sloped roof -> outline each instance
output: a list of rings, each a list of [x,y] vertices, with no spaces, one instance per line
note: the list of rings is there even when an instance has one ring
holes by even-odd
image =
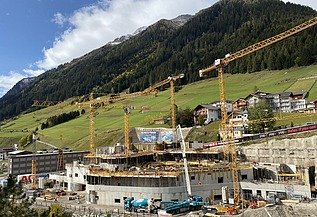
[[[32,152],[24,150],[17,150],[15,151],[10,152],[7,154],[12,155],[17,155],[28,154],[32,153]]]
[[[291,97],[293,93],[291,92],[283,92],[279,94],[281,98],[286,98]]]
[[[203,104],[196,106],[197,107],[193,110],[197,110],[201,108],[205,108],[209,110],[218,110],[221,108],[208,104]]]

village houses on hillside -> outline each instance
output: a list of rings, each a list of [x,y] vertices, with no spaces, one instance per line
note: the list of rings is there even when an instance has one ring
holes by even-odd
[[[241,138],[244,134],[245,126],[247,126],[248,118],[248,108],[253,106],[260,102],[265,101],[269,106],[273,112],[281,112],[286,113],[297,112],[316,113],[317,105],[317,100],[313,102],[308,102],[306,98],[308,96],[308,92],[293,92],[271,93],[258,91],[250,94],[244,98],[239,98],[234,101],[226,101],[226,106],[227,110],[230,120],[230,122],[234,124],[234,130],[235,138]],[[207,104],[203,104],[197,105],[194,111],[194,123],[197,125],[208,124],[214,121],[220,120],[221,118],[220,102],[218,101]]]

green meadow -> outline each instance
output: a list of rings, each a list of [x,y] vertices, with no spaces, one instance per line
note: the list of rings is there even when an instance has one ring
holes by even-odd
[[[0,146],[5,147],[16,143],[18,144],[20,139],[28,134],[27,132],[14,132],[27,129],[30,130],[39,129],[37,136],[40,140],[44,141],[59,147],[67,147],[79,150],[89,149],[89,128],[90,124],[89,113],[89,107],[85,108],[86,113],[75,119],[65,123],[43,130],[40,129],[41,124],[48,118],[52,116],[71,111],[83,109],[71,104],[72,98],[62,103],[39,110],[31,113],[23,114],[9,121],[2,123],[0,134]],[[114,144],[123,137],[124,119],[124,113],[122,107],[128,105],[137,107],[145,106],[149,107],[149,111],[143,113],[138,110],[132,110],[129,116],[129,122],[130,128],[135,127],[171,127],[168,125],[154,125],[152,120],[170,114],[170,89],[158,93],[157,96],[151,95],[138,97],[117,102],[105,107],[100,108],[96,110],[95,119],[95,124],[96,146],[108,146]],[[312,66],[278,71],[265,71],[248,74],[243,74],[225,75],[226,98],[229,100],[234,100],[245,97],[256,90],[273,93],[277,93],[287,91],[309,91],[308,100],[313,101],[317,100],[317,87],[316,83],[317,75],[317,65]],[[219,86],[217,78],[209,78],[182,87],[176,94],[175,97],[178,108],[183,109],[188,108],[193,109],[199,104],[208,103],[219,100]],[[219,123],[213,123],[209,125],[193,131],[189,138],[191,140],[203,140],[207,141],[215,139]],[[278,122],[278,125],[299,125],[306,122],[317,121],[317,115],[301,116],[294,118],[287,118],[288,114],[282,114],[285,119]],[[43,144],[38,144],[38,149],[45,148]],[[107,100],[106,96],[100,99]],[[8,130],[15,130],[9,133]]]

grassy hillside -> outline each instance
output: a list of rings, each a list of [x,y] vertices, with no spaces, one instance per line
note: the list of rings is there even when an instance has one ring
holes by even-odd
[[[230,100],[234,100],[240,97],[245,97],[256,89],[273,93],[287,91],[300,91],[298,90],[310,91],[308,98],[311,102],[317,99],[317,87],[316,83],[317,75],[317,65],[312,66],[279,71],[266,71],[249,74],[244,74],[226,75],[225,81],[227,98]],[[103,146],[112,145],[123,136],[123,105],[132,105],[137,107],[148,106],[151,110],[142,114],[136,110],[131,112],[130,119],[130,127],[160,127],[160,126],[150,124],[153,119],[170,113],[170,93],[168,89],[159,93],[157,97],[151,95],[127,100],[113,104],[107,107],[97,109],[95,120],[96,138],[96,142],[97,146]],[[42,140],[60,147],[71,147],[74,149],[88,149],[89,145],[89,108],[87,108],[85,114],[74,120],[43,130],[39,130],[38,137]],[[201,81],[184,86],[181,90],[176,93],[176,102],[179,108],[195,108],[198,104],[211,102],[219,99],[218,80],[215,78]],[[80,109],[75,105],[71,105],[71,99],[63,103],[20,116],[2,125],[0,129],[11,129],[16,130],[27,129],[32,130],[41,125],[49,117],[63,113]],[[208,140],[215,139],[217,123],[213,124],[198,130],[196,134],[191,135],[191,139]],[[13,143],[17,143],[19,139],[28,133],[22,132],[8,132],[0,131],[0,142],[1,146],[9,146]],[[311,121],[317,121],[317,116],[313,115],[308,118],[298,118],[291,120],[285,120],[280,124],[289,125],[292,121],[295,125]],[[164,125],[161,127],[168,127],[170,126]]]

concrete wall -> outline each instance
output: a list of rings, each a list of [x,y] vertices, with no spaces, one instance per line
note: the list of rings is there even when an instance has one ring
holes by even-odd
[[[67,172],[59,173],[50,173],[48,178],[57,181],[61,183],[63,182],[68,183],[68,191],[78,191],[82,189],[82,186],[86,185],[86,171],[87,167],[82,164],[80,164],[76,161],[75,161],[71,164],[66,164],[65,168]]]
[[[183,200],[187,198],[187,191],[185,185],[185,180],[184,175],[181,175],[176,178],[177,182],[172,182],[163,184],[167,187],[145,187],[141,185],[149,185],[146,183],[153,181],[154,177],[145,179],[143,178],[138,180],[135,185],[131,185],[131,178],[127,177],[113,177],[114,180],[117,180],[120,185],[103,185],[101,184],[97,185],[87,184],[87,173],[88,167],[75,162],[72,164],[66,164],[66,170],[67,170],[65,174],[56,173],[54,174],[50,174],[49,178],[59,181],[63,180],[63,181],[68,183],[68,190],[76,190],[80,188],[80,186],[86,185],[86,201],[92,203],[103,205],[115,206],[122,207],[124,199],[127,197],[142,198],[146,197],[149,198],[159,198],[165,201],[169,201],[173,199]],[[205,201],[207,197],[212,199],[221,197],[221,189],[223,186],[227,186],[232,190],[232,178],[230,170],[224,170],[220,171],[216,171],[193,173],[190,174],[190,179],[193,195],[201,195]],[[241,169],[241,175],[247,180],[253,180],[253,169],[249,168]],[[74,174],[79,174],[76,178]],[[137,176],[132,179],[138,179]],[[144,183],[141,182],[142,179]]]
[[[187,198],[187,193],[185,185],[181,186],[173,187],[138,187],[116,186],[94,185],[87,185],[86,188],[87,197],[86,195],[87,202],[95,203],[91,198],[92,194],[96,196],[95,202],[100,205],[118,206],[123,207],[123,202],[126,197],[133,197],[137,199],[144,198],[159,198],[164,201],[179,200],[183,200]],[[204,200],[208,197],[213,198],[214,195],[221,195],[221,186],[227,186],[232,189],[232,182],[217,183],[214,179],[214,181],[209,181],[209,184],[191,184],[192,190],[192,195],[198,195],[203,196]]]
[[[288,184],[270,183],[265,183],[257,182],[259,183],[241,181],[243,182],[240,182],[241,188],[244,190],[250,190],[252,191],[252,195],[257,195],[257,190],[261,190],[261,196],[265,199],[267,199],[267,193],[270,192],[284,192],[287,194],[294,194],[306,196],[306,197],[311,198],[310,186],[308,185],[292,185]]]
[[[164,201],[168,201],[176,199],[181,200],[188,198],[185,182],[184,176],[179,176],[178,186],[162,187],[143,187],[127,186],[123,186],[124,182],[122,181],[120,182],[120,186],[92,185],[87,184],[86,193],[87,193],[86,198],[88,202],[95,203],[101,205],[118,206],[123,207],[123,202],[126,197],[133,197],[137,199],[144,198],[159,198]],[[205,201],[207,201],[207,197],[214,199],[214,195],[219,198],[222,194],[221,189],[223,186],[228,186],[230,190],[233,188],[232,183],[232,177],[230,171],[218,171],[216,172],[202,173],[190,174],[191,185],[192,191],[192,195],[197,195],[202,196]],[[241,174],[243,175],[247,175],[247,180],[253,180],[253,174],[252,169],[242,169]],[[95,200],[91,198],[98,198]]]
[[[279,140],[274,139],[260,143],[241,147],[241,151],[245,154],[248,160],[260,162],[281,163],[287,164],[291,164],[305,166],[315,166],[315,160],[317,157],[317,136],[313,136],[305,138],[287,139]]]

